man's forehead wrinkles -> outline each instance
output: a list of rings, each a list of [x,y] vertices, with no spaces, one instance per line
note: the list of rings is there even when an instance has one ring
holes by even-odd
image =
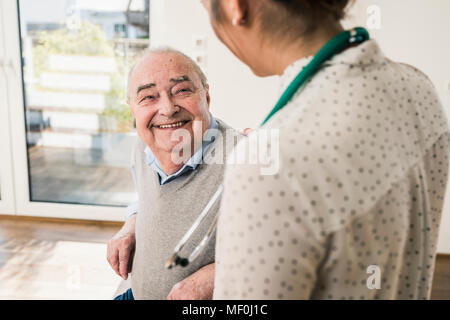
[[[169,83],[175,83],[175,84],[183,82],[188,81],[192,82],[193,80],[187,75],[183,75],[179,76],[173,76],[168,79],[167,78],[164,80],[160,79],[156,80],[147,80],[148,82],[145,81],[144,84],[141,85],[137,88],[140,88],[144,86],[147,88],[152,87],[156,87]]]
[[[162,60],[160,56],[155,58],[149,58],[148,60],[144,60],[135,66],[132,77],[134,78],[136,82],[141,83],[136,87],[139,88],[145,84],[154,83],[156,88],[161,86],[177,84],[186,81],[196,84],[196,75],[193,71],[192,66],[183,59],[178,59],[171,57],[166,57]],[[143,89],[134,91],[138,94]]]
[[[172,78],[169,79],[169,83],[177,84],[180,83],[188,81],[188,82],[192,82],[188,75],[182,75],[180,76],[176,76]],[[144,91],[142,90],[158,87],[158,83],[156,82],[149,82],[151,83],[146,83],[138,86],[137,91],[136,89],[136,94],[139,94],[139,92]]]

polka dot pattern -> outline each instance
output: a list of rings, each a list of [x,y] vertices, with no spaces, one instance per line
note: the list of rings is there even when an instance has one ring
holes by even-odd
[[[297,94],[290,103],[267,123],[266,128],[280,128],[280,170],[276,175],[262,176],[259,165],[230,165],[227,169],[216,244],[216,275],[214,298],[220,299],[429,299],[439,225],[448,173],[449,130],[444,112],[431,83],[421,72],[409,66],[395,63],[385,58],[374,39],[347,50],[331,59]],[[288,68],[282,78],[282,90],[311,59],[307,58],[296,62]],[[380,271],[380,289],[369,289],[367,268],[372,265],[378,266]],[[241,142],[235,152],[246,152]]]

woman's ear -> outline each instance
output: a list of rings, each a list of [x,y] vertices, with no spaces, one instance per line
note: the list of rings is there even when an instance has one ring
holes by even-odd
[[[223,4],[223,10],[226,10],[225,15],[230,18],[232,25],[237,26],[244,23],[245,22],[247,18],[249,5],[248,1],[252,1],[250,0],[229,0],[231,1],[222,2]]]

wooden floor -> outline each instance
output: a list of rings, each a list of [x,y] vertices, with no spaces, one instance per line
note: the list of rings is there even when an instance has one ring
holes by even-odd
[[[438,300],[450,300],[450,255],[438,255],[436,262],[435,270],[432,289],[431,299]]]
[[[114,273],[107,263],[106,258],[106,242],[119,230],[119,225],[115,224],[33,220],[22,218],[10,218],[0,217],[0,299],[111,299],[120,282],[120,278]]]
[[[116,291],[121,281],[114,273],[106,261],[106,242],[116,233],[120,226],[116,224],[97,222],[75,222],[9,217],[0,216],[0,299],[110,299]],[[450,299],[450,256],[438,256],[436,263],[432,294],[432,299]]]

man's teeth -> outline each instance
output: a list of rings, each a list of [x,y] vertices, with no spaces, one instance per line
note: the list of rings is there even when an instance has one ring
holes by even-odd
[[[181,121],[176,123],[165,125],[161,125],[157,127],[161,128],[174,128],[183,126],[185,122],[183,121]]]

